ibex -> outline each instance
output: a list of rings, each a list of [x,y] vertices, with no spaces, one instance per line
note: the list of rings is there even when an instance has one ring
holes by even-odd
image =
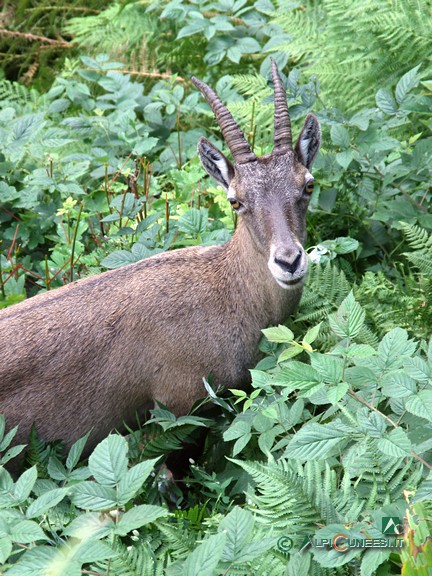
[[[136,412],[161,402],[178,415],[186,413],[195,401],[205,395],[203,378],[212,374],[214,383],[230,387],[241,387],[248,383],[249,371],[259,359],[258,345],[263,327],[284,322],[295,310],[301,296],[308,258],[303,247],[306,235],[306,213],[313,186],[310,170],[320,144],[320,126],[315,116],[309,113],[294,148],[286,95],[277,67],[273,61],[272,74],[274,89],[274,147],[271,154],[257,158],[231,114],[211,88],[196,78],[191,79],[211,107],[233,158],[234,164],[204,137],[199,140],[198,151],[203,167],[226,190],[229,201],[238,215],[238,224],[232,239],[223,246],[193,247],[171,251],[40,294],[0,312],[0,413],[4,413],[9,426],[19,425],[18,439],[25,442],[31,426],[35,422],[40,436],[48,440],[64,439],[68,446],[92,427],[90,448],[124,422],[133,421]]]

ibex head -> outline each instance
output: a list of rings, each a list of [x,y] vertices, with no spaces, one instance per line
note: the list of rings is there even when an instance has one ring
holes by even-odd
[[[198,142],[198,152],[203,166],[209,175],[224,187],[233,208],[243,220],[260,253],[268,257],[268,266],[276,282],[284,288],[289,288],[301,282],[307,270],[307,257],[303,247],[306,237],[306,212],[315,181],[309,171],[319,149],[321,134],[319,122],[313,114],[308,114],[294,149],[292,143],[291,126],[285,91],[276,64],[272,60],[272,78],[274,86],[274,148],[270,155],[258,157],[252,151],[243,133],[228,110],[211,88],[196,78],[192,78],[193,83],[202,93],[211,107],[234,159],[233,163],[204,137]]]

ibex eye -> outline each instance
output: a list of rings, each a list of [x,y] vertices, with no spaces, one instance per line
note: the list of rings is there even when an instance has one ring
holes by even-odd
[[[229,199],[230,205],[231,203],[232,208],[236,210],[240,208],[241,204],[235,199]]]
[[[314,189],[314,180],[308,180],[310,181],[306,182],[305,187],[304,189],[307,194],[312,194]]]

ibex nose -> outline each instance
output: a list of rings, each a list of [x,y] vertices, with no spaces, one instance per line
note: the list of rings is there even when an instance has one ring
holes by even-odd
[[[301,260],[301,251],[299,251],[293,260],[290,262],[287,260],[275,257],[275,263],[283,270],[292,274],[296,271],[300,264]]]

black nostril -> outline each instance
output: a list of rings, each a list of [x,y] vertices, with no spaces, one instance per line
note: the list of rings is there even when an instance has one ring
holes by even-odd
[[[277,258],[275,258],[274,262],[284,270],[292,274],[296,271],[300,264],[301,260],[301,252],[299,251],[297,255],[293,261],[291,262]]]

